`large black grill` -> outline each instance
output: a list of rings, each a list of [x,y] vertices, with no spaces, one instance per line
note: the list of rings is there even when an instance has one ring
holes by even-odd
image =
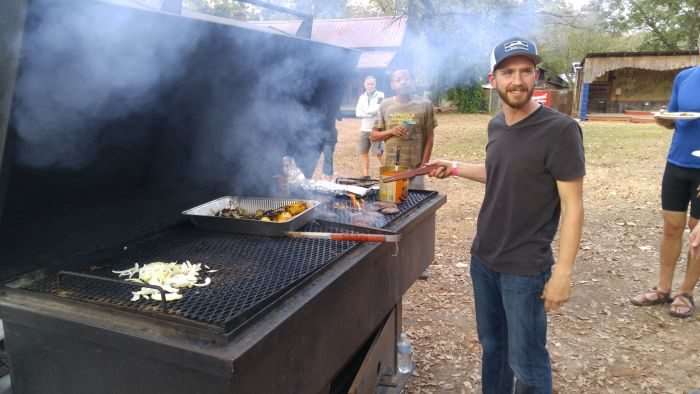
[[[45,275],[22,288],[76,300],[102,304],[187,323],[205,324],[226,332],[236,330],[257,313],[280,300],[296,286],[309,279],[356,246],[356,242],[301,239],[275,238],[203,231],[188,224],[181,224],[157,235],[128,244],[120,251],[80,258],[83,263],[74,267],[77,273],[112,279],[118,279],[112,271],[130,268],[136,263],[183,261],[206,264],[214,273],[208,274],[213,281],[210,286],[184,290],[182,299],[166,303],[142,300],[134,302],[130,301],[131,293],[139,288],[123,284],[64,273],[53,273]],[[338,232],[382,232],[380,229],[362,228],[341,223],[317,221],[304,226],[303,231]],[[387,225],[436,193],[412,190],[407,201],[399,205],[400,213],[386,216],[385,223],[378,223],[379,227]],[[344,207],[345,202],[342,198],[329,205],[341,222],[351,220],[351,210]]]

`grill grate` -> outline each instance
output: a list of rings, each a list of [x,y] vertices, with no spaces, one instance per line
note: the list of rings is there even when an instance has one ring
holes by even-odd
[[[130,302],[131,292],[139,289],[115,283],[65,275],[61,276],[60,285],[56,274],[47,275],[22,287],[27,290],[48,293],[76,300],[107,305],[185,322],[205,323],[229,332],[239,327],[261,310],[278,300],[298,283],[328,266],[358,244],[354,242],[305,239],[274,238],[203,231],[188,225],[181,225],[147,239],[128,245],[118,253],[101,260],[90,260],[76,272],[116,279],[117,275],[110,271],[127,269],[137,262],[142,263],[157,261],[189,261],[205,264],[217,272],[208,274],[212,280],[210,286],[183,290],[183,299],[167,303],[167,309],[163,310],[160,301],[144,301]],[[301,231],[346,232],[358,232],[357,228],[343,224],[324,222],[312,222],[303,227]],[[401,212],[387,218],[388,224],[436,193],[411,192],[408,201],[400,205]],[[359,229],[359,232],[380,232],[381,230]]]

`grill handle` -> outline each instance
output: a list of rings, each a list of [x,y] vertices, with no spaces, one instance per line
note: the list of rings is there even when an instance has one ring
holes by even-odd
[[[390,242],[398,242],[400,239],[400,235],[370,234],[339,233],[317,232],[287,232],[287,236],[294,238],[326,239],[338,241],[369,242],[379,243]]]
[[[167,305],[165,295],[166,293],[164,289],[158,286],[143,283],[139,284],[138,283],[121,280],[86,274],[79,273],[68,271],[59,271],[57,275],[58,285],[59,289],[61,286],[61,280],[62,276],[69,276],[95,280],[108,282],[141,288],[144,287],[154,289],[159,291],[161,295],[161,308],[163,309],[163,313],[167,311]]]

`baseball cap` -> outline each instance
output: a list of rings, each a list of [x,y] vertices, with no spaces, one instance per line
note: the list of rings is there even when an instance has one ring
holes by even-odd
[[[534,64],[539,64],[541,61],[536,44],[532,41],[524,38],[515,37],[506,40],[497,45],[493,50],[491,54],[491,72],[494,72],[497,67],[505,60],[514,56],[526,56],[533,60]]]

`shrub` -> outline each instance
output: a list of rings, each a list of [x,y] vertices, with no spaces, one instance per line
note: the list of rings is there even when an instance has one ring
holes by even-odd
[[[458,111],[464,113],[478,113],[487,111],[488,107],[487,97],[484,95],[483,90],[480,84],[474,84],[472,85],[455,87],[447,90],[447,99],[454,103],[456,106]]]

